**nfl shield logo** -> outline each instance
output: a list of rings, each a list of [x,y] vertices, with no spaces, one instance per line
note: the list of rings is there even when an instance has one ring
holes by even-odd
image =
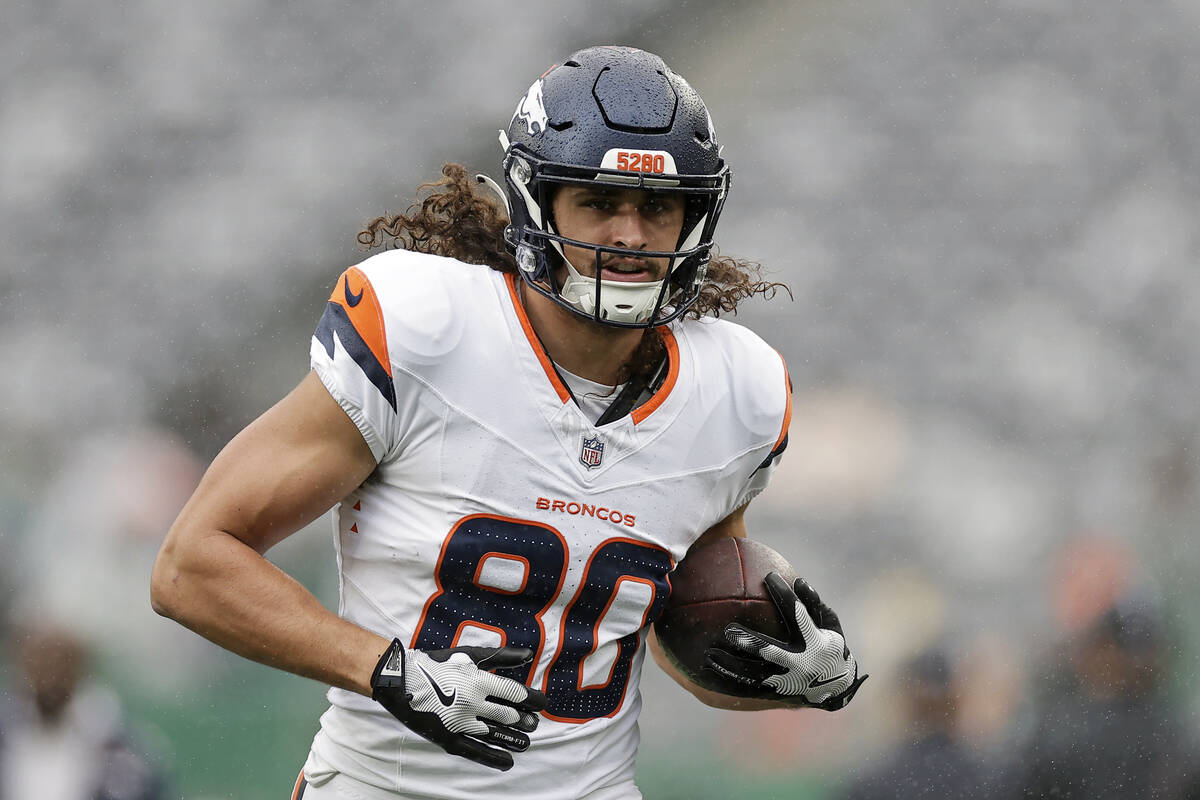
[[[604,444],[597,435],[590,438],[584,438],[581,451],[580,458],[581,463],[589,469],[599,466],[602,460],[604,448]]]

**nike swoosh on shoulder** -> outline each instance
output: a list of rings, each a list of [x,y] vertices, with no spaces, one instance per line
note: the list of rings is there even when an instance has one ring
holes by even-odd
[[[444,692],[433,676],[419,664],[418,667],[428,680],[439,700],[443,705],[449,707],[454,703],[456,696],[456,690],[452,691],[448,694]]]
[[[362,299],[365,291],[366,290],[361,288],[357,295],[353,295],[350,289],[348,276],[345,280],[344,289],[345,298],[349,307],[356,307]]]
[[[809,688],[813,688],[822,686],[841,680],[849,673],[845,672],[831,678],[822,680],[820,679],[813,679],[809,684]]]

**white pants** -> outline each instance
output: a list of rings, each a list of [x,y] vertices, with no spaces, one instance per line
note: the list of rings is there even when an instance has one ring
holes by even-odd
[[[319,784],[309,783],[302,772],[292,796],[293,800],[398,800],[399,795],[362,783],[340,773],[327,777]]]
[[[311,756],[298,778],[291,800],[403,800],[403,795],[366,784],[339,772],[332,771]],[[634,781],[630,780],[626,783],[604,787],[577,800],[644,800]]]

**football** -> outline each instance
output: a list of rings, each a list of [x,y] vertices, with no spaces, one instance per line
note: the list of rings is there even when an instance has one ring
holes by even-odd
[[[762,582],[770,571],[778,572],[790,585],[798,577],[791,565],[777,552],[765,544],[748,538],[719,538],[690,551],[669,576],[672,589],[666,608],[654,625],[655,633],[670,662],[694,683],[712,691],[730,693],[730,684],[704,668],[706,648],[716,645],[726,645],[722,630],[731,622],[738,622],[753,630],[781,639],[788,638],[783,621]]]

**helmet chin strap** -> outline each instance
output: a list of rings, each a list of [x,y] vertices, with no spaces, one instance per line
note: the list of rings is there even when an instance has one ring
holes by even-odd
[[[638,323],[647,321],[654,312],[664,281],[634,282],[600,280],[600,318],[627,323]],[[561,297],[576,309],[590,316],[596,315],[596,279],[585,277],[575,269],[568,259],[562,258],[568,274],[560,291]]]
[[[477,182],[486,186],[500,199],[506,212],[511,220],[511,208],[507,194],[497,182],[489,176],[485,174],[477,174],[475,178]]]

